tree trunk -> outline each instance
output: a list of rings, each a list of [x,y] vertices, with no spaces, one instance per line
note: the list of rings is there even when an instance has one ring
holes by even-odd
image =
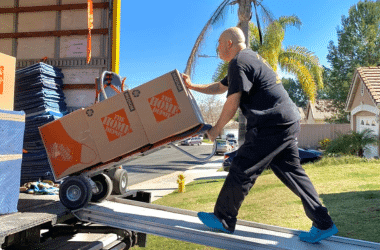
[[[252,8],[251,4],[252,0],[240,0],[238,1],[239,7],[238,12],[239,22],[238,27],[241,28],[245,36],[246,41],[246,45],[248,48],[250,44],[249,37],[250,39],[249,32],[249,23],[251,19],[252,13]],[[238,141],[239,145],[243,145],[246,132],[246,123],[247,123],[246,119],[242,113],[240,109],[239,110],[239,122]]]
[[[363,148],[360,148],[358,151],[358,156],[360,157],[364,157],[364,152]]]

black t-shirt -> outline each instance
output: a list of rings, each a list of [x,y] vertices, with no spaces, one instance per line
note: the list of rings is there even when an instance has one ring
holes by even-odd
[[[229,63],[228,74],[221,82],[223,85],[228,86],[228,91],[227,96],[241,91],[242,95],[240,101],[240,107],[247,120],[247,129],[254,127],[264,127],[291,124],[300,120],[300,115],[296,106],[292,101],[283,86],[281,81],[268,63],[257,53],[247,48],[239,52]]]

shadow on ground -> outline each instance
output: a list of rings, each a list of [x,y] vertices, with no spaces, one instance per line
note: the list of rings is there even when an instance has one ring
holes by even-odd
[[[324,206],[326,206],[334,222],[337,226],[339,231],[338,235],[345,237],[376,242],[380,242],[380,235],[379,231],[380,219],[380,190],[370,190],[368,191],[358,191],[330,194],[320,194],[320,198],[322,199]]]

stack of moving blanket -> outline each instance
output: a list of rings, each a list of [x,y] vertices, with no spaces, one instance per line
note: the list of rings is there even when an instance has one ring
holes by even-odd
[[[42,180],[54,180],[47,156],[38,128],[39,127],[54,120],[58,119],[67,113],[67,109],[62,89],[63,83],[63,75],[60,69],[44,63],[39,63],[16,71],[15,110],[23,110],[26,115],[24,139],[24,143],[23,147],[24,151],[21,172],[21,185],[27,182]]]
[[[5,214],[14,213],[18,211],[17,206],[19,198],[20,176],[21,171],[22,155],[23,142],[25,123],[25,113],[21,111],[12,111],[0,110],[0,169],[0,215]]]

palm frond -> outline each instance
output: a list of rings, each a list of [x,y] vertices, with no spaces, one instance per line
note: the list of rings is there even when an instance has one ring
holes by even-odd
[[[212,26],[221,21],[225,15],[225,12],[227,8],[232,0],[224,0],[218,7],[206,24],[203,28],[194,45],[188,59],[184,73],[188,75],[190,75],[194,68],[196,63],[196,59],[200,50],[201,47],[205,40],[206,35],[210,28]]]
[[[309,51],[307,48],[299,46],[288,46],[284,52],[283,55],[285,57],[294,58],[294,59],[303,63],[308,67],[311,68],[311,65],[314,65],[319,66],[319,59],[315,56],[313,52]]]
[[[305,93],[308,97],[311,102],[315,101],[316,90],[317,92],[316,84],[312,75],[308,68],[299,61],[293,58],[286,58],[282,56],[282,53],[280,58],[279,63],[282,69],[283,70],[296,75],[298,80],[300,83]]]
[[[212,78],[214,82],[216,82],[220,81],[227,75],[228,71],[228,67],[229,63],[227,62],[222,62],[218,65],[217,69]]]
[[[314,81],[320,90],[321,89],[323,88],[323,80],[322,76],[323,72],[323,67],[320,66],[318,57],[315,56],[313,52],[311,52],[305,48],[300,46],[288,46],[284,52],[280,55],[279,61],[280,63],[280,67],[284,67],[281,64],[283,58],[287,58],[292,59],[299,62],[305,66],[309,71],[313,77]]]
[[[279,23],[275,21],[270,24],[266,30],[264,37],[264,41],[262,45],[259,49],[258,51],[261,56],[265,59],[266,59],[273,69],[275,71],[277,71],[278,61],[280,53],[281,53],[282,43],[283,42],[285,33],[283,28],[282,27]]]
[[[293,26],[299,29],[301,29],[300,28],[302,24],[301,20],[295,15],[291,15],[293,16],[282,16],[278,19],[279,25],[280,23],[284,30],[285,29],[289,26]]]
[[[259,31],[257,27],[254,23],[250,22],[249,25],[250,33],[249,31],[250,37],[250,46],[253,51],[258,51],[261,45],[260,44]]]
[[[274,15],[273,14],[262,2],[262,0],[258,1],[259,0],[253,0],[252,2],[257,5],[260,18],[262,22],[264,28],[274,21],[275,19]]]

